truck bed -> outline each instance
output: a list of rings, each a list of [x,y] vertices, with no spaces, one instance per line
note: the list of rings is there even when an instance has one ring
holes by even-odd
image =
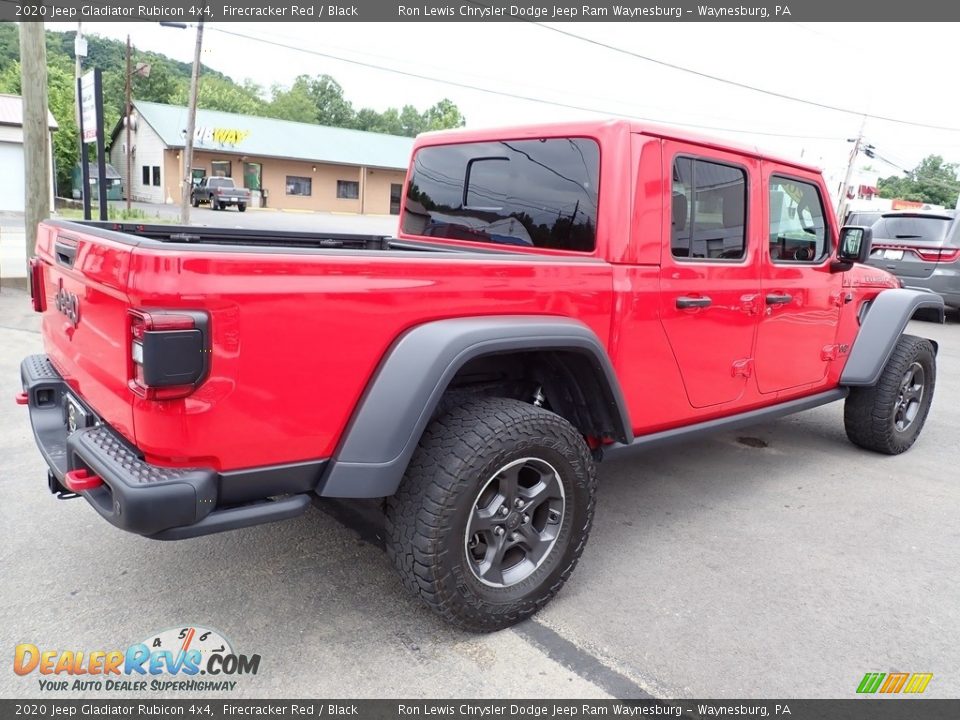
[[[440,252],[466,252],[463,248],[405,240],[383,235],[249,229],[106,221],[87,221],[77,222],[47,221],[65,229],[73,228],[87,232],[100,230],[111,233],[111,239],[124,240],[112,234],[117,233],[132,236],[126,241],[130,244],[139,244],[137,238],[164,243],[191,245],[289,249],[339,249],[385,251],[396,250],[406,250]],[[491,252],[483,247],[468,252]]]

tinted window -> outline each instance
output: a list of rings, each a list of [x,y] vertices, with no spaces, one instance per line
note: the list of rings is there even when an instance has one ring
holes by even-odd
[[[212,188],[233,188],[234,186],[233,180],[229,178],[212,178],[208,180],[208,186]]]
[[[844,224],[849,225],[863,226],[870,227],[880,219],[881,214],[877,212],[851,212],[848,216]]]
[[[671,246],[674,257],[705,259],[741,259],[745,254],[746,175],[742,169],[723,164],[682,157],[674,161],[671,212]]]
[[[337,180],[337,198],[344,199],[359,199],[359,181],[349,181]]]
[[[822,260],[830,249],[826,239],[826,225],[824,207],[817,187],[812,184],[793,179],[773,176],[770,180],[769,207],[770,222],[769,237],[771,259],[775,262],[816,262]]]
[[[882,217],[873,227],[873,234],[875,239],[901,239],[920,242],[943,243],[952,220],[948,218],[926,216],[894,215]]]
[[[286,176],[285,186],[287,195],[295,195],[310,196],[312,193],[312,178],[292,176]]]
[[[595,141],[577,138],[538,139],[464,144],[421,148],[416,154],[402,222],[403,232],[424,236],[590,252],[595,247],[599,174],[599,147]]]

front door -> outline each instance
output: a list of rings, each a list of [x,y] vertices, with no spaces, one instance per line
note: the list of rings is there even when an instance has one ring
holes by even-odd
[[[759,310],[760,280],[758,243],[749,241],[758,231],[751,219],[760,172],[759,163],[748,158],[667,141],[664,145],[664,177],[673,179],[666,193],[669,198],[665,215],[670,217],[670,245],[662,250],[660,304],[661,318],[691,405],[699,408],[734,402],[743,394],[752,371],[753,346]]]
[[[768,239],[763,254],[763,310],[757,335],[756,368],[758,386],[761,392],[769,393],[824,381],[831,357],[836,357],[839,348],[834,347],[840,314],[842,275],[830,270],[835,232],[824,202],[822,187],[815,177],[807,177],[764,162],[764,213]]]

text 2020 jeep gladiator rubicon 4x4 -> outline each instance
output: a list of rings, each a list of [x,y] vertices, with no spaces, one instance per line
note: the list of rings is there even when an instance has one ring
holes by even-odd
[[[867,228],[837,229],[824,183],[817,169],[671,129],[615,121],[427,134],[417,139],[405,187],[398,238],[49,221],[42,223],[30,279],[46,352],[22,362],[23,393],[53,493],[77,493],[116,527],[158,539],[180,539],[298,516],[315,496],[385,499],[388,550],[406,586],[449,621],[474,630],[495,630],[530,616],[556,593],[572,572],[591,528],[600,456],[765,420],[844,398],[846,431],[856,445],[889,454],[911,447],[927,418],[935,383],[935,343],[901,333],[917,310],[944,314],[940,297],[901,288],[891,274],[860,264],[870,253]]]

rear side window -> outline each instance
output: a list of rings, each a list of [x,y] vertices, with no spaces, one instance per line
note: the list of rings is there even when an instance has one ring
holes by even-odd
[[[673,256],[678,258],[732,260],[743,258],[745,253],[746,175],[744,169],[724,164],[687,157],[679,157],[674,162],[673,173],[671,224],[671,246]]]
[[[947,232],[953,219],[942,217],[897,215],[895,216],[883,216],[873,227],[873,233],[874,239],[898,239],[939,244],[944,242]]]
[[[543,139],[471,143],[421,148],[416,154],[402,221],[403,232],[415,235],[520,246],[589,252],[595,248],[599,175],[599,146],[594,140],[580,138],[547,138]]]

